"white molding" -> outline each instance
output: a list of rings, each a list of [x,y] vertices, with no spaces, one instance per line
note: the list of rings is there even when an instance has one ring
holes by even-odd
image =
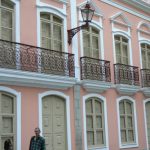
[[[40,37],[41,37],[40,33],[41,35],[40,28],[41,30],[40,25],[40,12],[47,12],[52,13],[60,17],[61,19],[62,17],[63,23],[63,28],[64,42],[63,40],[64,44],[64,52],[68,52],[67,39],[67,16],[66,9],[66,5],[63,5],[63,9],[58,8],[51,5],[46,4],[41,2],[37,2],[37,46],[40,47],[41,47]]]
[[[55,75],[51,75],[39,73],[23,71],[4,69],[0,69],[0,82],[1,84],[16,85],[31,87],[52,88],[50,89],[67,89],[71,87],[73,87],[74,84],[76,84],[76,79],[74,78],[62,76]]]
[[[14,19],[15,23],[15,41],[13,42],[17,42],[20,43],[20,0],[9,0],[12,1],[14,3],[15,13],[14,12],[15,16],[14,18],[16,19]]]
[[[140,64],[141,70],[143,68],[142,65],[142,58],[141,49],[141,45],[142,43],[146,43],[150,45],[150,39],[148,42],[148,39],[141,38],[139,32],[138,34],[139,44],[139,48],[140,60]]]
[[[112,87],[112,83],[110,82],[101,81],[91,80],[83,80],[82,79],[81,84],[86,91],[89,92],[101,93],[107,90]]]
[[[76,34],[72,39],[72,41],[71,46],[68,47],[71,48],[72,45],[72,53],[74,54],[75,58],[75,76],[79,81],[80,79],[80,66],[79,57],[78,42],[78,34]],[[71,14],[71,29],[76,28],[78,26],[77,21],[77,13],[76,0],[70,0],[70,9],[71,7],[70,12],[71,10],[70,14],[71,12],[70,16]]]
[[[148,27],[149,31],[150,29],[150,24],[146,23],[148,22],[143,21],[139,22],[139,23],[137,27],[137,29],[140,29],[141,26],[144,25],[147,27]]]
[[[123,94],[130,95],[130,96],[135,94],[136,92],[140,91],[140,86],[129,85],[123,84],[116,84],[115,86],[117,90],[120,94]]]
[[[113,38],[112,36],[113,42],[113,47],[114,59],[114,63],[116,63],[116,58],[115,45],[115,41],[114,36],[117,35],[121,35],[127,38],[129,42],[128,43],[129,47],[129,51],[130,65],[133,65],[133,57],[132,50],[131,37],[130,32],[125,32],[125,31],[114,28],[112,24],[112,34]]]
[[[0,91],[2,91],[7,92],[16,96],[16,103],[17,107],[16,105],[17,111],[17,136],[16,143],[17,141],[16,147],[17,145],[17,150],[21,150],[21,138],[22,140],[21,133],[21,93],[16,91],[15,90],[5,86],[0,86]]]
[[[38,98],[39,106],[38,104],[39,108],[39,127],[41,128],[41,132],[42,130],[42,98],[45,96],[54,95],[59,96],[65,99],[66,105],[66,116],[67,120],[66,118],[67,133],[67,140],[68,150],[71,150],[71,126],[70,113],[71,115],[70,110],[70,97],[61,92],[55,91],[47,91],[42,93],[41,92],[38,96]],[[41,133],[42,135],[42,131]]]
[[[122,96],[116,99],[117,107],[117,113],[118,127],[118,131],[119,143],[119,147],[122,148],[129,148],[138,147],[139,145],[138,141],[138,137],[137,122],[138,122],[136,112],[136,104],[134,99],[128,96]],[[119,103],[121,100],[125,100],[123,99],[127,99],[133,103],[134,115],[134,122],[135,136],[135,143],[129,144],[124,145],[124,144],[121,143],[121,139],[120,126],[120,114],[119,107]]]
[[[103,23],[95,21],[92,21],[90,24],[91,27],[94,27],[99,30],[99,38],[100,42],[99,40],[100,44],[100,45],[99,49],[100,47],[99,51],[101,58],[98,59],[104,59],[104,50],[105,52],[104,47],[104,34],[103,27],[99,25]],[[80,43],[81,57],[85,56],[84,55],[83,44],[83,31],[81,31],[80,34]],[[85,23],[81,22],[80,25],[83,25]],[[101,20],[102,19],[98,20],[101,21]]]
[[[111,0],[100,0],[103,2],[110,5],[123,10],[131,14],[139,17],[148,21],[150,21],[150,18],[147,16],[145,16],[136,11],[132,10],[129,8],[123,7],[125,6],[118,4],[120,3],[114,2]]]
[[[84,130],[83,128],[84,134],[84,150],[88,150],[87,145],[87,141],[86,126],[86,109],[85,104],[87,99],[91,97],[96,97],[103,101],[104,105],[104,113],[105,131],[106,145],[104,147],[100,147],[92,148],[92,150],[109,150],[109,144],[108,131],[108,127],[107,112],[107,103],[106,98],[98,94],[92,93],[94,94],[88,94],[84,96],[83,97],[83,126]]]
[[[115,22],[120,24],[125,25],[129,27],[131,27],[131,23],[128,19],[123,13],[124,12],[119,12],[114,15],[110,17],[110,20],[115,23]],[[116,20],[115,19],[120,16],[126,24],[124,24],[120,22],[119,22]]]
[[[150,102],[150,98],[147,99],[146,98],[143,102],[144,114],[144,119],[145,127],[146,141],[147,145],[147,149],[149,149],[148,138],[147,124],[146,111],[146,107],[145,107],[147,102]]]

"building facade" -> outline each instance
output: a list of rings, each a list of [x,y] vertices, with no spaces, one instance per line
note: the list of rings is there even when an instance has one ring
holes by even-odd
[[[0,149],[4,150],[4,144],[7,139],[11,140],[14,150],[28,150],[31,136],[34,135],[34,128],[40,126],[42,136],[46,139],[46,150],[122,150],[126,149],[131,150],[150,150],[150,4],[148,0],[143,1],[137,0],[89,0],[90,7],[95,10],[92,22],[89,23],[89,27],[82,30],[74,36],[70,45],[68,43],[67,30],[84,24],[80,10],[85,7],[87,0],[0,0]]]

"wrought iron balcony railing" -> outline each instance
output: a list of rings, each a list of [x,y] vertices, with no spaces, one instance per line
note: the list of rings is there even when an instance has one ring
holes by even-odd
[[[81,75],[81,80],[86,79],[93,80],[97,80],[102,81],[109,82],[111,81],[110,66],[110,61],[108,61],[92,58],[88,57],[84,56],[86,57],[81,57],[80,59]]]
[[[114,70],[115,84],[125,84],[138,86],[139,84],[139,72],[138,67],[128,65],[122,64],[116,63],[118,64],[114,64]]]
[[[150,69],[141,69],[141,81],[142,87],[150,87]]]
[[[6,41],[4,40],[0,40],[0,68],[14,69],[19,70],[32,72],[36,72],[41,73],[58,75],[74,77],[75,73],[74,68],[74,54],[72,54],[56,51],[42,48],[24,44]]]

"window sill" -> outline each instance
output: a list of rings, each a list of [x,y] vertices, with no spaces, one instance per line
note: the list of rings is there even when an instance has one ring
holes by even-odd
[[[109,150],[108,147],[94,147],[92,148],[88,148],[88,150]]]
[[[134,143],[130,144],[124,144],[119,147],[121,148],[134,148],[138,147],[138,144]]]

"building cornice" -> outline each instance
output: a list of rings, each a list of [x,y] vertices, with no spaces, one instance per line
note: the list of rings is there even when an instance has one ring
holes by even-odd
[[[141,0],[121,0],[124,1],[126,3],[131,5],[137,8],[142,10],[143,11],[147,13],[150,13],[150,4],[147,3]]]

